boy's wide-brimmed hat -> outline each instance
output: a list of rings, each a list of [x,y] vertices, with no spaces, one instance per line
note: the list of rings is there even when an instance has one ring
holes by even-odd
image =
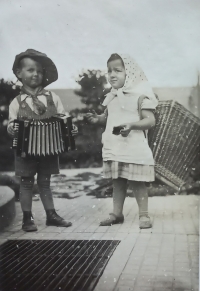
[[[41,64],[43,68],[45,73],[44,74],[42,86],[45,87],[50,84],[54,82],[58,79],[58,72],[56,67],[52,60],[45,54],[40,52],[33,49],[27,49],[26,51],[16,55],[14,63],[12,68],[14,73],[19,80],[20,80],[17,76],[16,71],[17,73],[17,68],[19,67],[19,63],[23,58],[28,57],[32,58],[33,59]]]

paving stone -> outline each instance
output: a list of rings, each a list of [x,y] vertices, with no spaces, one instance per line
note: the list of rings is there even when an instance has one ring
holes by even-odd
[[[134,289],[134,291],[152,291],[155,289],[151,286],[135,286]]]
[[[156,281],[154,287],[156,288],[160,288],[160,290],[164,290],[164,288],[171,288],[172,291],[172,287],[173,283],[170,281],[166,281],[162,280],[164,281]]]
[[[174,274],[174,272],[170,270],[169,272],[169,270],[165,270],[159,269],[158,271],[157,269],[156,275],[159,276],[173,276]]]
[[[127,280],[129,279],[125,280],[121,280],[121,278],[118,283],[118,286],[121,287],[123,286],[124,287],[134,288],[135,282],[134,280]]]
[[[155,279],[149,276],[143,276],[139,275],[137,278],[136,283],[135,281],[135,286],[150,286],[152,287],[154,285]]]
[[[125,274],[132,274],[133,276],[138,274],[140,269],[140,266],[136,266],[126,265],[126,266],[123,271]]]
[[[115,288],[115,291],[134,291],[135,290],[134,287],[126,286],[125,286],[121,285],[123,286],[118,286],[116,290]]]
[[[157,259],[153,258],[155,259],[149,259],[147,260],[146,258],[143,262],[143,265],[148,265],[152,266],[156,265],[157,267],[158,263],[158,257]]]
[[[155,286],[153,290],[154,291],[176,291],[170,287],[162,287],[162,290],[161,287],[157,287]],[[186,290],[182,290],[180,291],[184,291]],[[179,291],[181,290],[176,290]],[[191,291],[190,289],[189,291]]]
[[[123,273],[120,278],[120,281],[123,281],[121,280],[125,281],[130,280],[128,281],[133,281],[133,282],[137,279],[135,278],[137,277],[132,274],[125,274]]]
[[[149,270],[140,269],[138,272],[139,275],[142,276],[149,276],[156,277],[157,272],[156,271],[156,270],[149,269]]]

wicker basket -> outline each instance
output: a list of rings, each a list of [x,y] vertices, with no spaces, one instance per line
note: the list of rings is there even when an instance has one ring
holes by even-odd
[[[200,141],[200,119],[198,118],[180,104],[171,100],[167,101],[160,101],[156,111],[156,125],[153,129],[149,131],[149,145],[152,150],[155,161],[155,169],[157,178],[176,189],[180,189],[185,183],[189,176],[189,172],[195,160],[198,157]]]

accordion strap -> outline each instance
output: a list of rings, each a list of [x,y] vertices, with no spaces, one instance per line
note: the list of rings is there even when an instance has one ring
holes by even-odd
[[[21,94],[19,94],[16,98],[20,106],[21,102]]]

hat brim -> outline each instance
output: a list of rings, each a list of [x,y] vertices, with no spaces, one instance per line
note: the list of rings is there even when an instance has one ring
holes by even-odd
[[[30,53],[24,52],[26,53],[22,53],[16,56],[15,61],[13,65],[13,71],[16,76],[21,82],[20,78],[18,78],[17,73],[17,69],[19,66],[19,62],[24,58],[28,57],[40,63],[41,64],[44,71],[42,86],[45,87],[54,82],[58,79],[58,72],[56,67],[52,60],[44,54],[42,53]]]

